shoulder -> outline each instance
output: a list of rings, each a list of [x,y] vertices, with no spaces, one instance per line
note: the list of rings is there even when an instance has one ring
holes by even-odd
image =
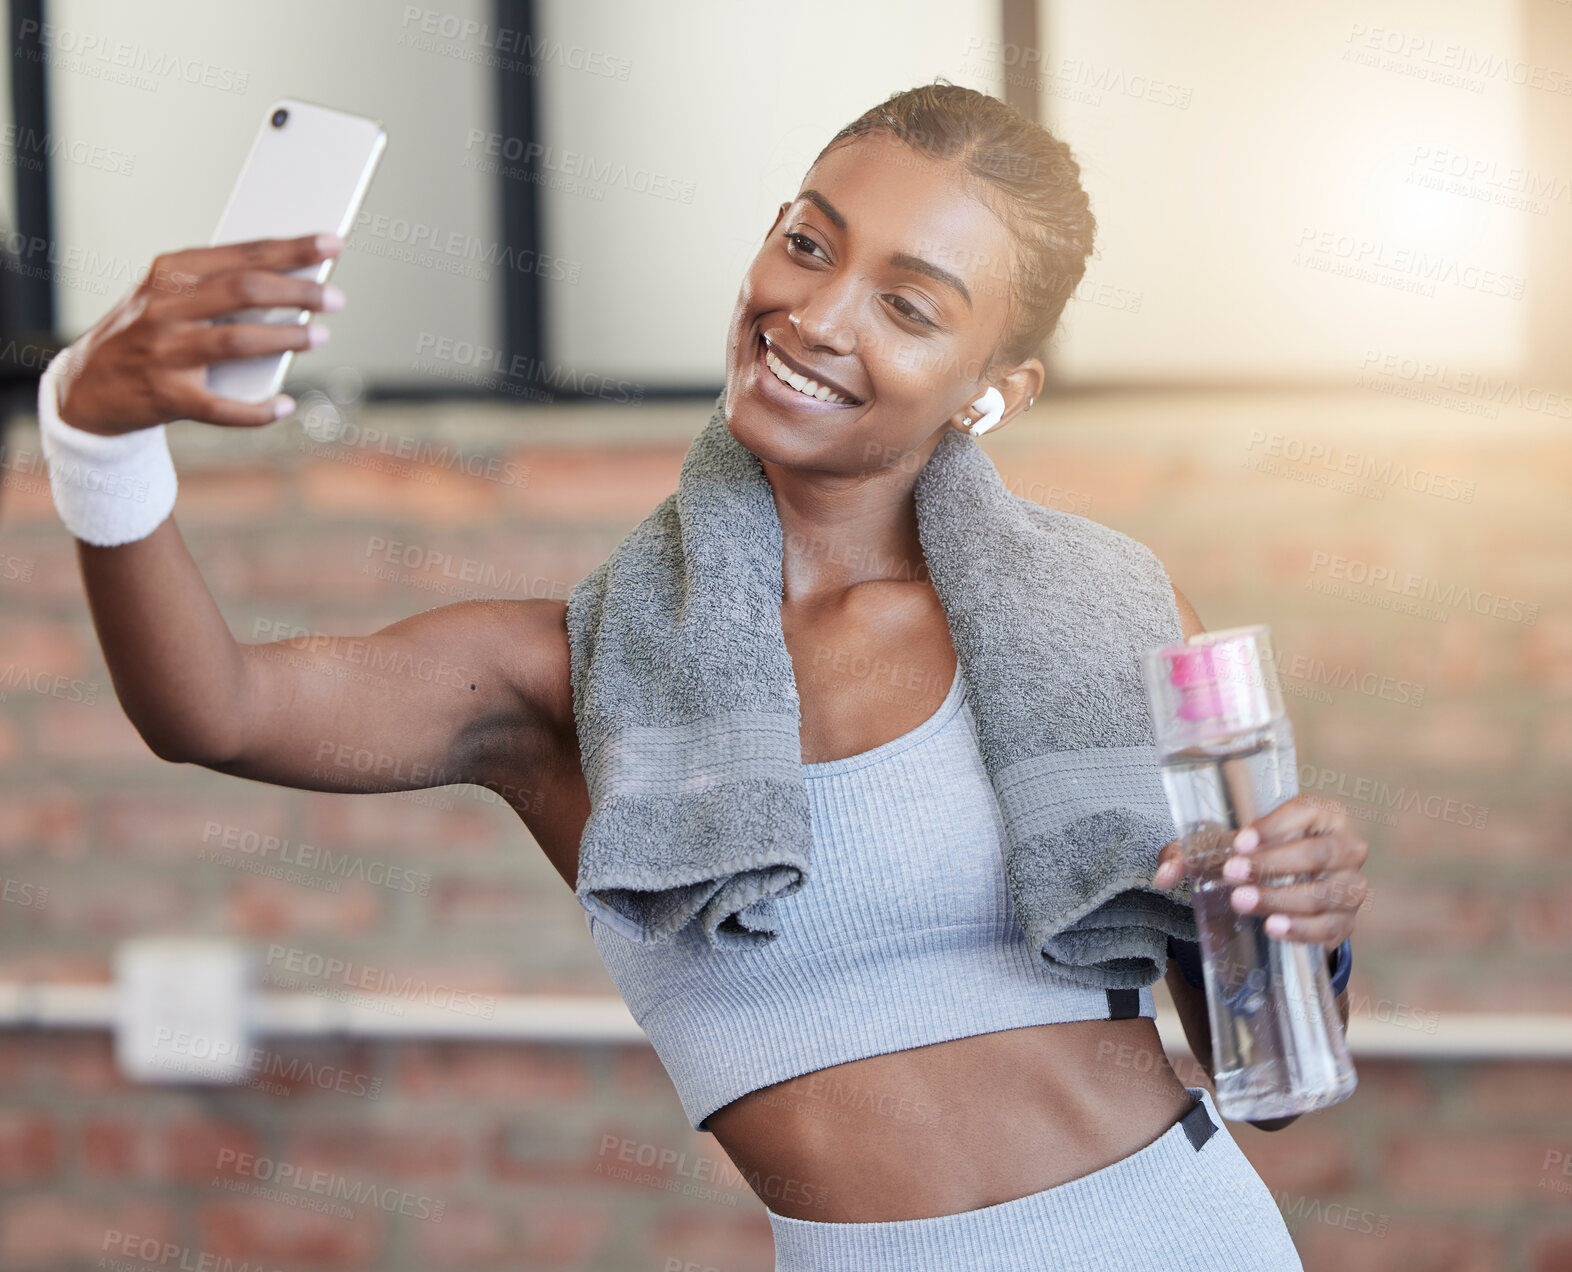
[[[575,729],[570,673],[570,649],[566,617],[567,600],[542,598],[510,602],[518,607],[515,617],[518,630],[522,636],[521,671],[527,694],[546,724],[559,736],[573,736]]]
[[[525,710],[528,719],[555,734],[573,730],[573,719],[565,600],[553,598],[475,600],[461,603],[467,610],[476,638],[486,644],[490,664],[500,669]]]
[[[1185,638],[1202,633],[1205,629],[1200,618],[1192,605],[1179,588],[1175,585],[1172,589]]]

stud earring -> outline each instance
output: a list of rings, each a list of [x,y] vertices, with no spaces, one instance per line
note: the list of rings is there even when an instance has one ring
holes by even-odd
[[[982,412],[981,417],[968,426],[968,431],[971,436],[978,437],[999,423],[1004,411],[1005,404],[1001,393],[994,386],[989,386],[982,396],[973,403],[973,408]]]

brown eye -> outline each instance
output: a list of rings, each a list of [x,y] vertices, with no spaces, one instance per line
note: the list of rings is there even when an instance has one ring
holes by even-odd
[[[926,326],[933,326],[932,322],[918,309],[902,296],[891,294],[888,298],[893,306],[901,316]]]
[[[793,247],[799,252],[806,252],[811,255],[816,254],[823,256],[822,252],[814,240],[798,232],[787,232],[783,235],[789,242],[789,252]]]

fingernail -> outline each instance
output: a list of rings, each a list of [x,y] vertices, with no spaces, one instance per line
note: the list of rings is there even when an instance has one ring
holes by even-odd
[[[1264,926],[1267,933],[1275,937],[1280,937],[1288,932],[1290,925],[1290,919],[1285,915],[1277,914],[1269,917],[1265,922]]]
[[[322,297],[322,310],[327,311],[336,311],[343,308],[345,301],[344,292],[330,284],[324,286]]]
[[[1247,911],[1253,909],[1259,899],[1259,890],[1253,886],[1242,886],[1234,889],[1232,893],[1232,899],[1237,908]]]
[[[1240,858],[1231,858],[1224,866],[1223,873],[1226,878],[1237,880],[1247,880],[1250,876],[1250,862]]]
[[[1258,831],[1252,827],[1247,827],[1239,832],[1234,839],[1234,847],[1241,852],[1249,852],[1259,845],[1260,839]]]
[[[311,323],[308,328],[308,343],[310,348],[316,348],[326,343],[329,338],[329,331],[326,326],[318,323]]]
[[[274,402],[274,419],[280,419],[292,413],[296,408],[296,401],[290,395],[279,395]]]
[[[341,250],[344,245],[343,237],[335,233],[320,233],[316,236],[315,243],[317,251],[323,253],[331,253]]]

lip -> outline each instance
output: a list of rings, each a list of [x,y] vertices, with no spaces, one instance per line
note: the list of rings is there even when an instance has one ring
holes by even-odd
[[[778,388],[789,394],[799,402],[813,407],[833,409],[862,406],[864,401],[840,384],[805,365],[801,361],[790,356],[765,333],[761,332],[757,357],[762,375],[773,381]],[[792,370],[814,381],[846,399],[846,402],[832,403],[819,401],[797,391],[779,380],[764,362],[766,349]]]

